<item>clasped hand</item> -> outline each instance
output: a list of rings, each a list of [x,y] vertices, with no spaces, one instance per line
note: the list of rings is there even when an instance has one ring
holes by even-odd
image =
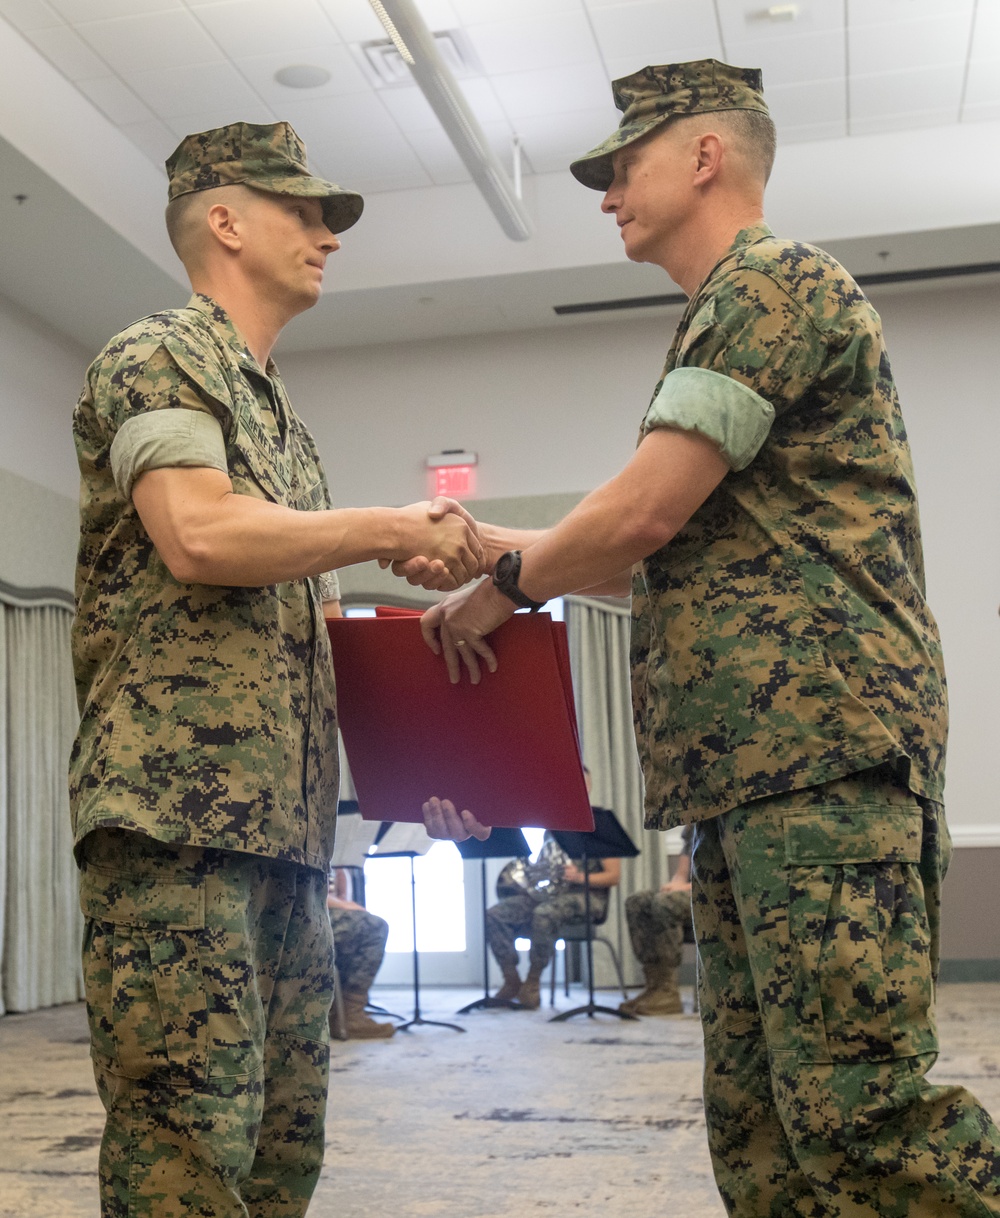
[[[433,501],[414,504],[401,510],[404,514],[413,516],[414,534],[411,552],[406,558],[378,560],[383,569],[390,566],[394,575],[406,579],[411,585],[434,591],[453,591],[486,571],[488,564],[475,519],[455,500],[438,495]]]
[[[481,679],[481,663],[492,672],[497,668],[496,657],[484,637],[514,613],[514,606],[508,599],[495,591],[488,580],[444,600],[424,614],[420,625],[426,642],[435,654],[444,654],[451,682],[459,682],[463,662],[474,685]],[[484,549],[476,521],[457,501],[440,496],[428,504],[415,504],[403,511],[417,512],[428,535],[441,527],[460,528],[468,534],[468,557],[452,564],[440,557],[431,557],[432,550],[406,559],[379,559],[383,569],[391,565],[393,574],[428,590],[452,591],[479,575],[491,571],[495,558]]]

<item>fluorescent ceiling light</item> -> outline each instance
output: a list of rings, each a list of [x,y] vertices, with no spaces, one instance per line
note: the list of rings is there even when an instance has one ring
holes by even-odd
[[[287,87],[300,89],[318,87],[327,83],[331,78],[331,73],[325,68],[313,65],[296,64],[283,67],[274,73],[274,79],[279,83]]]
[[[525,240],[533,234],[531,222],[505,170],[496,156],[452,73],[439,54],[433,37],[412,0],[369,0],[370,4],[439,120],[452,143],[507,236],[515,240]]]

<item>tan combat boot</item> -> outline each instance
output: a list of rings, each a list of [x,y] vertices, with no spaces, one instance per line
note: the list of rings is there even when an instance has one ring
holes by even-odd
[[[503,1005],[511,1003],[517,998],[521,987],[521,980],[515,964],[507,964],[502,967],[504,980],[502,985],[488,1001],[492,1004]]]
[[[525,980],[521,986],[517,998],[517,1004],[521,1009],[534,1010],[540,1008],[540,977],[544,967],[532,964]]]
[[[640,993],[619,1003],[618,1010],[623,1013],[628,1014],[635,1014],[634,1008],[636,1003],[649,992],[648,988],[644,988]]]
[[[365,1011],[368,999],[367,993],[359,993],[355,991],[344,991],[343,998],[346,1030],[349,1039],[382,1039],[394,1036],[395,1026],[389,1023],[381,1023],[370,1018]]]
[[[643,964],[644,980],[642,990],[636,995],[621,1002],[618,1009],[623,1013],[636,1014],[635,1008],[637,1003],[651,996],[657,987],[658,979],[662,974],[662,966],[655,962]]]
[[[658,964],[646,966],[647,989],[632,1001],[630,1013],[638,1015],[670,1015],[683,1013],[683,1007],[677,983],[677,969]]]

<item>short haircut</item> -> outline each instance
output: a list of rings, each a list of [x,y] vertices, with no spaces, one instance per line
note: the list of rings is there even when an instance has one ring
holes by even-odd
[[[192,246],[193,212],[196,203],[203,201],[198,198],[201,191],[182,195],[168,202],[165,214],[166,230],[172,246],[180,259],[186,265]]]
[[[215,203],[245,202],[257,193],[247,186],[240,184],[231,184],[183,194],[168,202],[165,215],[167,233],[172,245],[180,260],[189,270],[197,260],[200,244],[206,228],[204,221],[208,211]]]
[[[759,180],[761,187],[767,184],[774,162],[777,142],[775,126],[770,116],[760,111],[744,110],[724,110],[691,115],[679,115],[670,119],[667,125],[671,127],[690,125],[703,133],[714,129],[725,137],[729,136],[729,147],[743,163],[748,171]]]
[[[765,186],[770,176],[776,155],[777,140],[774,122],[768,114],[751,110],[718,111],[718,116],[724,120],[723,125],[734,137],[738,150],[748,167],[757,173]]]

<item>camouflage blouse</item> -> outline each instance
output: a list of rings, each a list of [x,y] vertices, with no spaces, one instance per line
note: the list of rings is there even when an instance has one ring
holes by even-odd
[[[676,369],[703,369],[739,381],[738,399],[759,397],[775,414],[754,456],[728,476],[670,543],[641,563],[633,587],[632,671],[636,734],[645,776],[647,825],[655,829],[712,816],[759,797],[810,786],[889,760],[913,792],[936,800],[942,796],[947,724],[945,681],[937,628],[926,603],[918,513],[910,453],[877,314],[845,270],[819,249],[779,240],[763,225],[744,230],[689,302],[667,357],[664,379]]]
[[[198,422],[192,411],[211,415],[221,426],[225,461],[235,492],[302,510],[329,507],[329,495],[313,440],[290,406],[274,365],[262,372],[224,311],[206,297],[194,296],[186,308],[144,318],[115,337],[93,363],[73,420],[81,477],[81,536],[76,580],[77,610],[73,640],[75,673],[82,719],[69,770],[75,842],[100,825],[123,826],[163,841],[249,852],[327,870],[332,853],[338,780],[334,681],[318,580],[306,579],[265,587],[227,587],[179,583],[173,578],[142,526],[127,490],[117,485],[111,446],[123,427],[149,432],[152,411],[167,411],[182,424]],[[200,455],[168,464],[210,464]]]

